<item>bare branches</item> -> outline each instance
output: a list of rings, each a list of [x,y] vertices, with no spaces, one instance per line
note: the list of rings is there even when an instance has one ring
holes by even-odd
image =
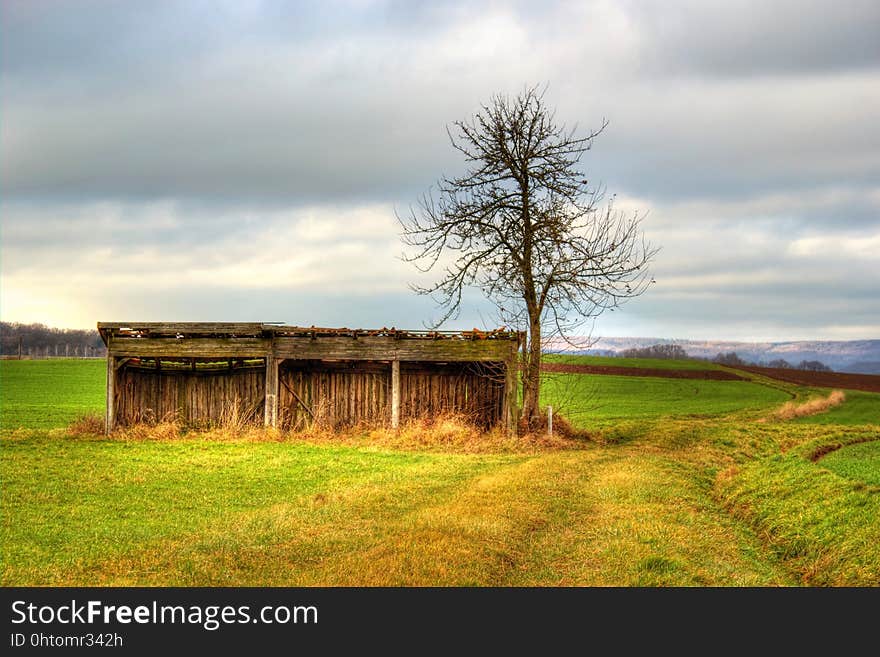
[[[465,287],[476,287],[495,303],[508,325],[529,329],[529,347],[525,365],[526,411],[531,414],[537,406],[537,383],[542,323],[562,337],[604,312],[645,291],[650,282],[646,268],[657,251],[642,238],[641,216],[628,217],[614,208],[613,199],[603,205],[604,189],[591,186],[578,166],[594,140],[607,126],[607,120],[583,137],[555,122],[554,114],[544,105],[543,92],[532,86],[513,98],[496,95],[471,120],[454,122],[447,130],[452,146],[462,154],[468,167],[462,176],[440,178],[435,193],[427,192],[405,217],[397,216],[403,228],[402,239],[410,251],[403,257],[424,273],[441,267],[441,275],[432,285],[412,289],[433,296],[444,313],[438,325],[457,314]],[[529,394],[535,408],[529,408]]]

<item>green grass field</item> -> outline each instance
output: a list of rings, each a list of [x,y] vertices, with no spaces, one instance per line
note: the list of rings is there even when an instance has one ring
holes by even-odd
[[[295,437],[262,439],[191,434],[176,439],[144,440],[69,435],[64,426],[78,414],[103,410],[103,361],[0,361],[0,479],[2,483],[1,585],[461,585],[766,586],[789,585],[876,585],[880,580],[880,468],[876,396],[847,392],[848,401],[824,415],[784,422],[771,419],[773,410],[793,396],[802,401],[819,392],[782,384],[574,375],[548,375],[544,401],[572,405],[572,419],[595,437],[554,447],[470,453],[415,444],[392,450],[358,434],[341,445]],[[813,463],[809,457],[818,447],[875,439],[841,448]]]
[[[847,446],[833,452],[822,458],[820,462],[821,467],[826,468],[839,475],[855,481],[880,486],[880,440]]]
[[[850,390],[846,392],[846,402],[839,406],[835,407],[824,413],[798,418],[794,422],[805,424],[838,425],[842,424],[847,425],[880,424],[880,394],[861,391]]]
[[[0,428],[7,429],[20,427],[37,428],[48,428],[65,426],[82,413],[103,413],[105,401],[105,383],[106,361],[99,359],[82,360],[66,359],[47,360],[0,361]]]
[[[667,417],[711,416],[747,409],[768,407],[791,399],[791,395],[782,390],[744,381],[721,381],[602,375],[572,375],[551,373],[544,376],[544,401],[572,420],[576,425],[587,429],[605,426],[619,419],[641,419]]]
[[[585,365],[657,369],[684,370],[712,370],[723,369],[715,364],[707,361],[684,359],[686,360],[604,357],[596,356],[561,354],[549,354],[545,356],[546,362]]]

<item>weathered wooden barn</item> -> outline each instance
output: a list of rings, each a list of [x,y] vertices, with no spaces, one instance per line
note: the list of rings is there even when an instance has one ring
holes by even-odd
[[[98,330],[108,350],[106,425],[108,433],[115,427],[173,418],[189,426],[235,423],[298,429],[316,422],[333,428],[361,424],[396,427],[405,419],[451,412],[462,414],[483,428],[502,425],[514,433],[517,421],[517,356],[523,334],[504,330],[454,332],[309,328],[263,323],[166,323],[98,322]]]

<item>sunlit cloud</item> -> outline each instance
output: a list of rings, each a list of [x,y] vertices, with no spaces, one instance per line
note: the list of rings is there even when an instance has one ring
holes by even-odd
[[[685,0],[659,5],[600,0],[582,3],[239,3],[214,3],[209,11],[193,3],[61,3],[48,12],[38,3],[3,3],[0,18],[0,192],[0,313],[3,319],[89,327],[102,318],[257,320],[418,326],[434,312],[429,300],[414,296],[406,284],[421,278],[402,260],[395,212],[404,213],[440,176],[460,174],[465,164],[447,140],[446,125],[471,115],[496,92],[514,93],[529,84],[542,84],[559,121],[583,131],[611,121],[582,161],[585,174],[621,211],[641,214],[647,238],[660,249],[651,271],[657,281],[645,295],[597,321],[597,333],[713,338],[876,337],[880,334],[880,186],[880,40],[880,6],[875,2],[735,2],[719,6]],[[491,307],[472,294],[455,326],[490,323]]]

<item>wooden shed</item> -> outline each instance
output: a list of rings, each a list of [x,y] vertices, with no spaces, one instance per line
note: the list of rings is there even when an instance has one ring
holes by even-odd
[[[402,420],[451,412],[463,414],[483,429],[500,425],[515,433],[517,421],[517,358],[523,334],[506,330],[450,332],[301,327],[263,323],[168,323],[98,322],[98,330],[108,350],[106,428],[173,418],[192,427],[232,422],[298,429],[316,423],[335,428],[360,424],[397,427]]]

